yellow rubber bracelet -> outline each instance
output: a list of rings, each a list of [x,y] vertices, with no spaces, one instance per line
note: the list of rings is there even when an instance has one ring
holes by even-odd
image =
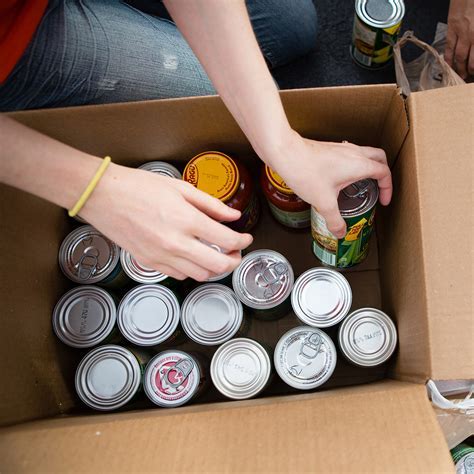
[[[68,211],[69,216],[72,217],[76,216],[80,211],[94,190],[107,168],[111,161],[110,156],[106,156],[95,174],[82,194],[72,209]]]

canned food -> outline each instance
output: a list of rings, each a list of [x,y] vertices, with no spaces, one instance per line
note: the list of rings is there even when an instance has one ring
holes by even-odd
[[[177,339],[181,333],[178,328],[180,316],[180,306],[176,295],[168,288],[158,284],[152,285],[138,285],[127,293],[123,298],[118,307],[117,323],[121,333],[129,341],[140,346],[154,346],[166,342],[170,342]]]
[[[274,319],[284,316],[289,309],[288,304],[294,281],[294,274],[291,265],[285,257],[277,252],[265,249],[251,252],[245,256],[233,274],[232,282],[234,291],[242,303],[249,308],[258,316],[264,319]]]
[[[263,346],[253,340],[244,338],[238,338],[227,342],[217,349],[213,357],[211,363],[211,378],[216,388],[224,395],[229,398],[238,400],[251,398],[257,395],[265,389],[269,382],[271,373],[271,361],[269,355]]]
[[[120,263],[120,250],[118,246],[90,225],[85,225],[74,230],[65,238],[60,247],[59,254],[59,265],[64,274],[71,280],[76,283],[85,284],[97,284],[109,287],[118,287],[126,283],[128,279],[122,269]]]
[[[224,285],[215,284],[205,284],[196,288],[185,299],[182,306],[181,317],[181,323],[184,331],[190,339],[200,344],[211,346],[221,344],[226,341],[235,336],[243,326],[243,309],[242,304],[233,291]]]
[[[241,211],[241,217],[236,221],[226,225],[240,232],[247,232],[256,224],[259,214],[259,204],[251,176],[243,164],[238,162],[222,152],[211,151],[202,153],[191,159],[184,170],[183,179],[199,189],[219,199],[230,207]]]
[[[297,317],[304,323],[311,326],[323,328],[335,325],[341,321],[349,312],[352,302],[352,292],[349,283],[345,277],[337,271],[325,268],[313,268],[303,273],[296,281],[293,288],[291,299],[292,307]]]
[[[401,27],[401,23],[405,12],[405,8],[403,0],[356,0],[355,5],[355,13],[351,54],[356,63],[364,67],[372,69],[377,69],[386,65],[393,55],[393,46],[397,40],[397,37]]]
[[[115,327],[116,317],[116,305],[111,295],[101,288],[93,286],[82,286],[70,290],[61,297],[54,308],[52,319],[53,329],[58,338],[64,343],[75,348],[88,348],[100,344],[110,337]]]
[[[207,279],[208,282],[222,282],[228,278],[232,273],[232,271],[230,271],[219,275],[215,275]],[[203,243],[212,248],[218,252],[224,254],[228,254],[228,252],[217,245],[202,241]],[[241,251],[239,251],[240,256],[241,255]]]
[[[113,410],[121,407],[133,399],[141,387],[142,366],[132,352],[122,347],[114,345],[105,345],[92,350],[82,359],[76,371],[75,380],[76,391],[81,400],[90,407],[97,410]]]
[[[164,283],[170,280],[170,277],[156,270],[151,269],[141,264],[134,258],[131,255],[128,251],[121,249],[120,254],[120,261],[123,269],[129,278],[138,283]]]
[[[368,253],[370,237],[372,232],[375,213],[375,208],[379,195],[379,191],[376,181],[368,178],[349,185],[341,191],[338,198],[339,210],[347,225],[347,231],[344,239],[338,239],[328,229],[325,220],[313,206],[311,213],[313,244],[313,252],[321,262],[332,267],[343,268],[354,266],[364,260]]]
[[[346,358],[353,364],[365,367],[370,367],[379,365],[388,360],[395,350],[397,342],[397,330],[392,320],[383,312],[377,309],[371,308],[361,308],[350,314],[343,322],[339,330],[338,340],[341,351]]]
[[[263,168],[260,179],[261,183],[261,187],[266,198],[271,212],[277,221],[288,227],[298,229],[309,227],[311,222],[311,216],[310,205],[297,196],[287,185],[280,175],[279,175],[269,167],[265,165]]]
[[[466,443],[462,443],[450,451],[454,462],[456,466],[456,474],[470,474],[474,473],[474,447]]]
[[[336,366],[337,356],[336,349],[333,342],[328,335],[319,329],[306,326],[301,326],[292,329],[283,335],[277,344],[274,354],[274,360],[276,371],[283,381],[290,386],[300,390],[307,390],[317,388],[326,382],[332,375]]]
[[[177,407],[187,403],[199,394],[204,385],[205,380],[203,367],[199,362],[198,358],[179,350],[169,350],[160,353],[150,360],[146,368],[144,379],[144,390],[149,399],[158,406],[170,408]]]
[[[165,176],[181,180],[182,176],[178,169],[169,163],[162,161],[153,161],[142,164],[137,169],[142,169]]]

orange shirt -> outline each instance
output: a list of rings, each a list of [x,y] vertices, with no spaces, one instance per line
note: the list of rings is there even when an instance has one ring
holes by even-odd
[[[13,69],[27,47],[38,26],[48,4],[48,0],[0,0],[0,83],[4,82]]]

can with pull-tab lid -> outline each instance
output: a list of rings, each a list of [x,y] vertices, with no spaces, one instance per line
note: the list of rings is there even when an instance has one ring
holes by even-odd
[[[283,335],[278,342],[274,352],[274,362],[276,370],[281,379],[290,386],[300,390],[307,390],[316,388],[326,383],[333,373],[336,366],[337,358],[336,348],[330,337],[325,333],[319,329],[307,326],[301,326],[292,329]]]
[[[182,176],[178,169],[174,166],[169,163],[162,161],[150,161],[152,162],[147,162],[139,166],[138,169],[142,169],[148,171],[164,176],[181,180]]]
[[[294,281],[294,274],[291,265],[285,257],[279,253],[272,250],[265,249],[251,252],[244,257],[238,267],[234,270],[232,283],[235,293],[242,303],[257,317],[267,320],[277,319],[284,316],[290,309],[289,299]]]
[[[330,232],[322,215],[313,206],[311,212],[311,221],[313,241],[313,252],[322,263],[337,268],[345,268],[353,266],[364,260],[368,253],[369,243],[373,228],[376,204],[379,196],[379,190],[376,181],[369,179],[365,179],[356,182],[343,189],[339,194],[338,200],[339,210],[347,225],[346,235],[341,240]]]

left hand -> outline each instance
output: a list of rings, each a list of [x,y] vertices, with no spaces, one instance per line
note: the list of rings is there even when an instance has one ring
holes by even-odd
[[[448,64],[455,69],[458,74],[465,80],[470,76],[474,76],[474,0],[451,0],[448,18],[448,24],[447,43],[444,56]]]

